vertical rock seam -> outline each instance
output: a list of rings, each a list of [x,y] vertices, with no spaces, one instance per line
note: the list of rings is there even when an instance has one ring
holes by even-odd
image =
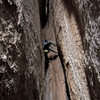
[[[63,53],[62,55],[61,48],[59,46],[58,42],[57,45],[58,54],[60,58],[61,64],[62,64],[63,72],[65,80],[66,93],[68,97],[68,100],[71,100],[70,95],[69,87],[68,84],[66,75],[66,71],[63,58]],[[56,40],[56,42],[57,42],[57,41]]]
[[[49,0],[39,0],[39,8],[40,12],[39,10],[40,14],[40,18],[41,28],[44,28],[48,20],[49,14]]]

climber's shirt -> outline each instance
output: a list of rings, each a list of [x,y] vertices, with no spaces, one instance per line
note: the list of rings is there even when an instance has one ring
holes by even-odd
[[[45,48],[44,53],[49,53],[49,50],[46,50]]]

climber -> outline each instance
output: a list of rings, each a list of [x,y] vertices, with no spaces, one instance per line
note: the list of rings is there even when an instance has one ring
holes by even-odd
[[[57,53],[57,51],[56,51],[51,48],[51,44],[52,45],[56,46],[56,44],[51,41],[49,41],[45,40],[44,42],[43,40],[43,46],[44,54],[47,54],[51,51],[55,53]]]
[[[51,45],[56,46],[56,44],[51,41],[49,41],[45,40],[44,42],[43,40],[43,48],[45,59],[45,75],[46,73],[46,72],[49,66],[49,62],[52,60],[55,60],[58,56],[58,52],[52,49],[51,46]],[[48,57],[48,53],[51,51],[55,53],[55,55]]]

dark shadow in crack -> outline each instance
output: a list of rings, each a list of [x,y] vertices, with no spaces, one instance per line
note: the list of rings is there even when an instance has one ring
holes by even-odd
[[[39,0],[39,7],[40,17],[41,27],[44,28],[48,20],[49,14],[49,0]]]
[[[69,100],[71,100],[70,95],[69,88],[66,75],[66,70],[64,65],[63,56],[61,49],[58,43],[57,42],[57,46],[59,57],[61,62],[64,75],[65,82],[66,92],[68,99]],[[68,64],[69,66],[69,61]]]

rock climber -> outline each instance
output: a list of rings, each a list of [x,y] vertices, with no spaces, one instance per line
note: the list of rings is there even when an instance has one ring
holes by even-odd
[[[51,48],[51,45],[56,46],[56,44],[51,41],[44,40],[43,43],[43,48],[45,59],[45,75],[48,68],[50,66],[48,65],[50,61],[56,59],[58,56],[58,52]],[[56,54],[50,57],[48,57],[48,53],[51,51],[55,53]]]
[[[51,41],[44,40],[43,43],[43,48],[44,54],[47,54],[51,51],[55,53],[56,53],[58,52],[51,48],[51,45],[56,46],[56,44]]]

